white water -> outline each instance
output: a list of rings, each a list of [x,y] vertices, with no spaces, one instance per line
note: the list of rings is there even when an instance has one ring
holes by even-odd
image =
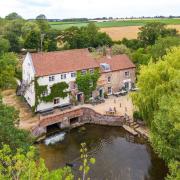
[[[66,133],[65,132],[61,132],[61,133],[55,135],[47,138],[48,139],[45,139],[44,143],[47,145],[54,144],[60,141],[64,140],[64,138]]]

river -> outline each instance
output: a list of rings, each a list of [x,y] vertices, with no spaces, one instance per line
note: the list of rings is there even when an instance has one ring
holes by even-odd
[[[96,158],[96,163],[91,167],[89,175],[92,180],[106,180],[104,179],[113,180],[159,180],[164,179],[167,173],[167,168],[164,163],[153,151],[151,147],[144,139],[133,136],[120,127],[97,126],[95,125],[86,125],[83,127],[74,129],[67,133],[65,135],[64,139],[57,143],[53,145],[46,145],[42,143],[38,145],[40,152],[40,156],[44,159],[47,166],[50,170],[65,166],[66,163],[72,163],[76,166],[73,168],[73,172],[78,176],[79,170],[78,172],[80,162],[79,155],[80,143],[86,142],[90,156]]]

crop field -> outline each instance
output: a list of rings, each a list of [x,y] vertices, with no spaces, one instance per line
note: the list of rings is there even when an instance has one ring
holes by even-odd
[[[136,38],[139,31],[139,28],[149,22],[161,22],[165,24],[169,27],[176,28],[180,33],[180,19],[172,19],[164,18],[162,19],[134,19],[122,20],[118,20],[102,22],[95,22],[95,23],[100,29],[100,31],[105,32],[114,40],[120,40],[123,38],[131,39]],[[50,22],[50,25],[54,28],[59,30],[63,30],[73,26],[79,27],[86,26],[90,22],[86,21],[83,21],[85,22]]]
[[[99,28],[116,27],[133,26],[142,26],[149,22],[160,22],[164,23],[168,25],[180,25],[180,19],[174,19],[164,18],[162,19],[131,19],[119,20],[100,22],[95,22],[96,24]],[[84,22],[50,22],[50,24],[53,28],[61,30],[63,30],[72,26],[83,27],[81,26],[85,26],[90,22],[86,21]]]
[[[141,26],[126,26],[122,27],[118,27],[102,28],[99,30],[102,32],[106,32],[114,41],[121,40],[124,38],[130,39],[134,39],[137,38],[138,33]],[[180,25],[167,25],[168,28],[176,28],[179,33],[180,33]]]

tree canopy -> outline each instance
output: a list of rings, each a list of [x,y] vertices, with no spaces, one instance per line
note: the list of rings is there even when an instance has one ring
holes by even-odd
[[[162,158],[168,163],[175,161],[179,161],[180,157],[179,149],[180,145],[180,89],[180,52],[180,47],[175,47],[168,51],[167,55],[155,63],[152,62],[145,66],[142,66],[139,73],[137,86],[140,88],[140,91],[132,94],[133,101],[136,106],[140,112],[143,118],[148,125],[150,129],[151,134],[150,139],[152,145],[154,149],[159,155]],[[171,164],[169,164],[171,173],[168,177],[168,179],[173,179],[172,177],[180,176],[179,170],[174,169],[179,167]]]
[[[150,23],[148,23],[144,26],[143,26],[140,28],[140,32],[138,34],[138,39],[142,41],[145,46],[149,45],[153,45],[158,38],[161,37],[172,36],[177,34],[177,31],[174,29],[167,29],[165,26],[165,24],[158,22],[154,22]]]

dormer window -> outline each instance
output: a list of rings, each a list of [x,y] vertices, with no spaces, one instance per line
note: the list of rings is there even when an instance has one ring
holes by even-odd
[[[55,79],[55,77],[53,76],[49,76],[49,82],[56,80]]]
[[[101,63],[100,66],[103,71],[110,71],[111,69],[110,70],[110,65],[106,63]]]

